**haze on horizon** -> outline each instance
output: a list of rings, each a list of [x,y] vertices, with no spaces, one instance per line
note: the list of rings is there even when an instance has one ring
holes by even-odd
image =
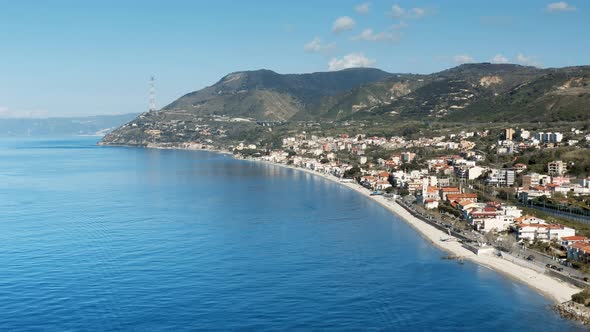
[[[446,3],[431,1],[369,1],[279,2],[267,0],[254,2],[206,1],[93,1],[54,0],[50,1],[1,1],[0,24],[1,81],[0,86],[0,117],[43,117],[133,113],[145,111],[147,107],[148,79],[153,73],[157,78],[158,107],[162,107],[185,93],[211,85],[229,72],[266,68],[281,73],[297,73],[334,70],[352,67],[375,67],[390,72],[430,73],[468,62],[516,63],[544,67],[558,67],[587,64],[590,45],[583,40],[589,18],[587,3],[582,1],[498,1],[487,3],[463,0]]]

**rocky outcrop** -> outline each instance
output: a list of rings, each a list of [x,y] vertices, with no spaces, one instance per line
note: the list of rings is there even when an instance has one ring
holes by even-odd
[[[582,323],[585,325],[590,325],[590,308],[574,302],[573,301],[569,301],[561,304],[555,305],[555,310],[564,318],[577,321]]]

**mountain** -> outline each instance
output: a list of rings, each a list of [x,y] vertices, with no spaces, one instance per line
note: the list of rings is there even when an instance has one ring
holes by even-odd
[[[185,112],[196,115],[222,115],[251,118],[259,120],[337,120],[353,118],[364,119],[378,116],[415,119],[432,118],[453,121],[497,121],[507,118],[522,120],[542,120],[548,118],[555,120],[571,121],[589,118],[590,93],[590,66],[543,69],[519,65],[480,63],[463,65],[429,75],[401,74],[390,74],[377,69],[350,69],[334,72],[281,75],[269,70],[248,71],[229,74],[212,86],[187,94],[165,107],[163,111]]]
[[[534,75],[533,79],[524,80],[519,84],[514,84],[507,90],[502,93],[493,95],[487,95],[474,102],[470,107],[455,113],[448,120],[455,120],[467,116],[474,121],[496,121],[505,120],[521,122],[539,121],[543,122],[566,121],[582,121],[590,119],[590,66],[581,66],[542,70],[540,75]]]
[[[211,140],[211,131],[198,128],[222,128],[216,137],[249,138],[265,133],[262,129],[236,125],[237,122],[290,122],[301,121],[347,123],[351,120],[364,121],[367,129],[374,123],[382,125],[419,121],[464,123],[581,121],[590,120],[590,66],[543,69],[511,64],[478,63],[462,65],[429,75],[387,73],[377,69],[359,68],[332,72],[282,75],[269,70],[246,71],[229,74],[213,85],[183,96],[161,110],[142,114],[130,124],[120,128],[104,139],[104,144],[139,144]]]
[[[445,121],[462,121],[477,122],[500,121],[522,122],[539,121],[574,121],[590,119],[590,66],[544,69],[511,65],[474,64],[462,66],[436,74],[434,82],[411,94],[407,95],[404,99],[414,101],[409,103],[403,101],[395,102],[381,112],[396,110],[408,117],[438,117]]]
[[[110,115],[79,117],[31,118],[0,118],[0,136],[58,136],[81,135],[103,135],[112,130],[135,118],[139,114],[133,113],[118,115]]]
[[[304,119],[307,113],[312,114],[320,107],[323,98],[344,93],[365,84],[378,82],[393,75],[377,69],[363,68],[356,68],[333,72],[323,72],[307,74],[290,74],[282,75],[269,70],[262,70],[231,73],[212,86],[185,95],[164,108],[163,111],[186,112],[197,115],[224,115],[254,118],[260,120],[288,120],[297,115]]]

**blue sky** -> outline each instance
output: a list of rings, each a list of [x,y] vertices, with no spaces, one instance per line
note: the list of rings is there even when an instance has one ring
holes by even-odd
[[[148,78],[156,74],[158,106],[162,107],[183,94],[212,84],[229,72],[265,68],[282,73],[297,73],[333,70],[354,66],[370,66],[393,72],[431,73],[465,62],[495,61],[550,67],[590,64],[590,44],[587,37],[590,5],[585,1],[426,1],[274,0],[243,1],[119,0],[70,1],[62,0],[0,0],[0,117],[63,116],[141,112],[147,109]]]

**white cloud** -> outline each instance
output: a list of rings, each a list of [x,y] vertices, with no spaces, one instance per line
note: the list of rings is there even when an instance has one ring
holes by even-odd
[[[390,12],[389,13],[392,17],[396,18],[400,18],[404,16],[406,12],[403,8],[396,4],[397,5],[393,5]]]
[[[343,16],[335,20],[332,27],[332,32],[338,33],[341,32],[353,29],[356,24],[356,22],[351,18],[347,16]]]
[[[496,54],[490,61],[491,63],[498,64],[504,64],[509,63],[509,59],[501,54]]]
[[[355,7],[355,11],[359,14],[364,15],[369,13],[370,7],[370,3],[366,2],[358,5]]]
[[[518,53],[516,57],[516,61],[520,64],[522,65],[539,67],[541,65],[536,59],[534,56],[525,56],[524,54],[520,53]]]
[[[304,45],[304,51],[309,52],[324,52],[334,50],[336,45],[333,43],[327,44],[323,44],[320,38],[316,36],[313,40],[308,43]]]
[[[453,61],[457,64],[460,64],[471,63],[475,62],[474,58],[468,55],[456,55],[453,57]]]
[[[411,11],[411,16],[414,18],[418,18],[422,17],[426,15],[426,10],[422,8],[412,8]]]
[[[358,35],[351,38],[352,40],[373,41],[396,42],[401,38],[401,33],[396,31],[387,31],[376,33],[371,29],[369,28],[364,30]]]
[[[407,28],[409,26],[404,21],[400,21],[400,22],[391,26],[391,29],[395,30],[399,30]]]
[[[422,17],[428,14],[428,13],[427,9],[418,7],[412,8],[408,10],[405,9],[396,4],[397,5],[393,5],[391,9],[388,13],[389,16],[400,19],[402,18],[417,19]]]
[[[349,68],[364,67],[368,67],[373,65],[377,62],[373,59],[366,58],[362,53],[352,53],[347,55],[346,55],[341,58],[335,58],[331,59],[328,65],[329,70],[332,71],[340,70]]]
[[[566,2],[560,1],[561,2],[556,2],[548,4],[546,7],[546,11],[551,12],[562,12],[575,11],[577,7],[572,6]]]

